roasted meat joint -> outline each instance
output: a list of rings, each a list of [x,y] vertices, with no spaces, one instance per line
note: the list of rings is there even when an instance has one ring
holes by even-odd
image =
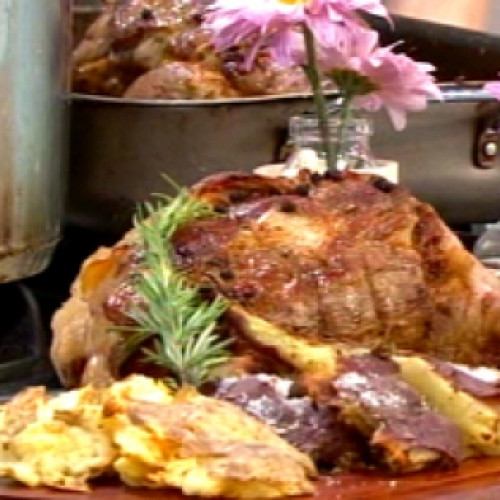
[[[227,335],[235,336],[234,349],[239,348],[230,364],[252,372],[268,366],[268,358],[280,365],[279,372],[291,372],[305,376],[332,376],[336,370],[335,357],[339,346],[368,348],[386,352],[415,352],[457,363],[494,366],[500,365],[500,285],[496,277],[468,253],[431,207],[415,199],[404,189],[378,177],[351,173],[318,175],[304,170],[295,178],[267,178],[256,174],[230,173],[209,177],[192,188],[191,195],[211,207],[214,213],[188,221],[177,229],[171,237],[172,263],[206,298],[222,296],[231,304],[220,321]],[[134,291],[134,279],[141,268],[142,252],[135,230],[111,249],[101,249],[86,262],[73,288],[73,295],[54,318],[53,358],[63,380],[70,386],[115,378],[121,372],[113,365],[121,346],[120,336],[107,334],[108,328],[130,325],[129,308],[139,300]],[[75,307],[86,311],[85,320],[71,312]]]
[[[210,176],[192,187],[146,205],[136,219],[134,228],[112,247],[101,247],[83,263],[69,298],[53,317],[52,361],[69,392],[57,397],[23,394],[4,408],[3,431],[9,460],[3,464],[3,473],[30,484],[47,484],[57,488],[86,489],[90,479],[112,469],[129,486],[176,487],[189,494],[266,498],[313,492],[316,475],[341,471],[378,471],[379,475],[402,476],[422,471],[452,471],[470,458],[500,455],[498,399],[500,388],[498,341],[499,285],[497,278],[469,253],[430,206],[416,199],[403,188],[374,175],[339,172],[320,174],[303,169],[294,177],[269,177],[255,173],[227,172]],[[37,465],[46,451],[21,448],[27,429],[42,433],[60,419],[60,425],[76,425],[84,440],[97,431],[102,439],[102,464],[53,476]],[[8,417],[13,405],[38,408],[27,413],[28,427],[14,428]],[[284,468],[277,472],[269,464],[278,459]]]

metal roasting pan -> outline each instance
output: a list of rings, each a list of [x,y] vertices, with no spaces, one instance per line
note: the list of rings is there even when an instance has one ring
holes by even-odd
[[[70,171],[66,213],[68,223],[93,229],[119,233],[130,226],[130,217],[137,203],[154,193],[168,188],[160,176],[164,173],[180,184],[190,184],[215,171],[244,169],[249,170],[259,165],[279,161],[282,148],[286,141],[288,117],[312,108],[312,101],[308,95],[207,101],[139,101],[93,96],[71,95]],[[371,146],[376,157],[397,160],[400,165],[401,182],[420,198],[433,204],[449,224],[479,223],[500,219],[500,163],[497,158],[500,106],[481,90],[481,84],[470,83],[476,78],[481,81],[492,78],[500,68],[500,39],[487,34],[398,18],[394,33],[381,31],[385,42],[401,38],[408,40],[409,52],[417,59],[431,61],[448,61],[448,66],[441,66],[441,77],[448,80],[455,76],[459,83],[442,83],[443,102],[431,102],[424,112],[410,114],[407,128],[401,132],[394,131],[384,112],[374,115],[375,131]]]

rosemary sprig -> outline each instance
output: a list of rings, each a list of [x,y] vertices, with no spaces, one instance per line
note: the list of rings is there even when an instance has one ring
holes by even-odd
[[[174,385],[192,385],[197,387],[210,378],[213,369],[226,361],[229,356],[226,348],[229,341],[220,339],[216,332],[217,322],[227,307],[226,301],[220,297],[211,302],[206,302],[201,299],[197,288],[189,285],[184,275],[173,267],[171,237],[180,226],[194,219],[214,215],[209,206],[194,198],[184,189],[180,189],[175,198],[156,194],[156,203],[146,203],[139,209],[134,222],[144,246],[144,261],[135,283],[135,290],[139,297],[139,304],[132,306],[128,314],[137,326],[122,329],[126,336],[126,351],[135,350],[146,340],[152,339],[152,348],[142,348],[146,360],[165,368],[172,374]]]

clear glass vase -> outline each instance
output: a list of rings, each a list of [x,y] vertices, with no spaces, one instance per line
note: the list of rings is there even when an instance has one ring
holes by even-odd
[[[342,119],[340,107],[330,111],[328,123],[329,142],[333,157],[334,165],[327,165],[324,144],[317,116],[313,113],[306,113],[291,117],[289,124],[289,132],[292,149],[291,154],[286,163],[285,171],[291,175],[303,168],[323,172],[329,169],[344,170],[351,170],[361,173],[375,173],[385,177],[392,182],[398,182],[398,167],[397,162],[375,158],[372,152],[370,142],[374,132],[373,121],[358,110],[351,111],[348,120]]]
[[[338,111],[330,112],[328,122],[329,142],[336,164],[332,166],[338,170],[368,168],[373,166],[373,157],[370,146],[370,139],[373,134],[373,124],[369,118],[361,116],[356,112],[351,114],[350,118],[345,122]],[[326,156],[322,136],[320,132],[318,117],[313,113],[304,113],[304,114],[292,117],[289,122],[289,131],[294,152],[306,150],[314,151],[320,160],[326,164]]]

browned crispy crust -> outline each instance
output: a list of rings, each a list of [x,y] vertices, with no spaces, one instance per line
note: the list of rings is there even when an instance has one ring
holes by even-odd
[[[323,176],[304,171],[294,178],[268,178],[253,174],[233,172],[211,176],[193,187],[193,194],[213,205],[220,216],[194,222],[182,228],[174,237],[175,263],[209,297],[220,292],[246,312],[262,319],[277,328],[272,349],[264,349],[266,355],[286,365],[290,360],[281,355],[280,332],[314,347],[342,344],[426,353],[449,361],[500,366],[499,337],[500,286],[496,278],[468,253],[431,207],[420,202],[403,189],[375,176],[337,173]],[[106,372],[105,378],[119,375],[110,361],[116,359],[117,339],[100,330],[107,326],[127,323],[127,306],[136,299],[130,281],[140,254],[132,233],[110,250],[101,250],[86,262],[73,288],[72,299],[53,317],[54,339],[51,358],[66,384],[75,385]],[[263,346],[243,328],[247,321],[239,321],[236,313],[229,333],[243,339],[248,363]],[[76,320],[67,310],[79,303],[80,319]],[[302,370],[292,363],[288,370]],[[272,361],[266,369],[274,370]]]

